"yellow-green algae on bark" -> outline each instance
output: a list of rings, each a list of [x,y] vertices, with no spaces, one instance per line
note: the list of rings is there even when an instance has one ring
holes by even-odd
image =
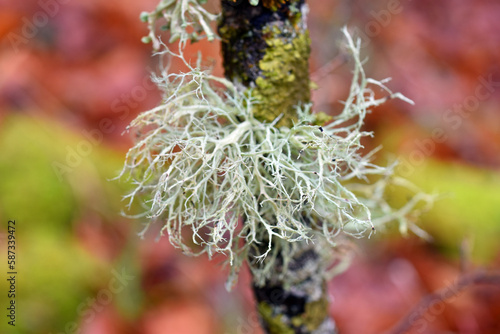
[[[269,334],[293,334],[296,332],[284,323],[282,319],[285,315],[277,315],[273,316],[272,307],[265,302],[260,302],[258,305],[258,310],[260,315],[264,321],[267,328]]]
[[[314,331],[320,327],[328,316],[328,300],[324,297],[317,300],[306,303],[305,307],[305,311],[302,315],[292,318],[291,323],[296,327],[304,326],[310,331]]]
[[[267,46],[264,57],[258,62],[262,74],[255,80],[255,87],[252,92],[253,97],[257,99],[258,103],[254,107],[253,111],[256,118],[263,120],[272,121],[282,114],[284,115],[277,126],[283,125],[290,126],[296,118],[295,111],[295,106],[299,103],[306,103],[310,101],[309,78],[309,66],[308,62],[310,51],[310,39],[307,31],[298,34],[289,42],[280,38],[281,31],[275,25],[266,35],[271,36],[266,40]]]
[[[310,40],[303,14],[305,10],[304,0],[274,0],[262,1],[261,5],[252,6],[246,1],[235,4],[228,0],[222,2],[223,14],[219,23],[219,32],[222,42],[222,52],[224,59],[224,67],[226,77],[251,88],[251,93],[255,103],[253,108],[254,116],[261,121],[271,122],[281,116],[277,126],[292,126],[297,117],[296,112],[296,106],[310,102],[309,58],[310,54]]]
[[[273,308],[268,303],[263,301],[258,304],[258,310],[260,315],[264,321],[270,334],[293,334],[302,327],[305,327],[307,330],[312,332],[318,329],[323,323],[328,316],[328,303],[327,299],[323,297],[318,300],[306,303],[305,308],[305,312],[302,314],[291,318],[290,324],[288,324],[284,321],[285,315],[281,314],[273,315]]]

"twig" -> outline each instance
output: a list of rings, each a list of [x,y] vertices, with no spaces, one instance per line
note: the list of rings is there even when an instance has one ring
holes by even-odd
[[[481,272],[476,272],[474,273],[466,274],[459,278],[455,283],[448,286],[424,297],[421,300],[394,328],[386,333],[389,334],[405,334],[410,330],[417,320],[419,320],[436,301],[440,301],[443,302],[453,297],[471,285],[478,285],[482,284],[493,285],[497,285],[500,289],[500,272],[489,273]],[[416,317],[415,314],[419,314]]]

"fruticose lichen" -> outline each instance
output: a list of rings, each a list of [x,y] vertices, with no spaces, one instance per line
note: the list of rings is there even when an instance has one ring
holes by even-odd
[[[160,40],[156,35],[156,23],[163,22],[161,29],[170,31],[170,43],[178,41],[182,48],[189,41],[196,41],[205,37],[209,40],[213,40],[216,36],[210,26],[210,22],[215,21],[218,16],[210,13],[203,8],[202,4],[206,3],[206,0],[161,0],[156,9],[151,12],[145,12],[141,13],[141,20],[148,23],[150,32],[148,36],[143,37],[142,41],[146,43],[152,42],[154,50],[159,50],[162,44]]]
[[[259,88],[247,89],[189,63],[183,57],[166,48],[163,55],[182,59],[190,71],[186,73],[162,73],[153,79],[164,92],[164,99],[161,105],[139,115],[130,125],[137,138],[135,145],[127,154],[122,176],[128,176],[135,188],[126,198],[140,203],[144,210],[142,215],[147,221],[145,231],[150,224],[161,224],[171,243],[188,254],[225,254],[231,267],[227,288],[234,286],[240,266],[246,261],[252,261],[251,269],[257,285],[263,283],[272,273],[274,261],[278,258],[286,263],[287,251],[297,241],[306,240],[335,249],[339,235],[367,236],[389,221],[397,221],[403,230],[407,228],[420,232],[406,217],[420,203],[429,204],[434,197],[417,192],[402,208],[392,208],[384,198],[387,185],[406,186],[405,182],[392,176],[392,167],[380,167],[371,161],[375,151],[363,156],[361,140],[373,134],[362,130],[363,121],[370,108],[380,105],[391,97],[412,103],[401,94],[391,92],[382,81],[366,78],[360,57],[360,41],[355,42],[344,28],[347,48],[351,53],[354,65],[353,77],[343,110],[328,124],[321,126],[313,125],[316,119],[310,104],[292,106],[297,120],[289,127],[277,127],[283,113],[268,121],[257,117]],[[385,92],[386,97],[376,98],[374,89]],[[282,55],[270,55],[269,62]],[[188,5],[195,1],[181,1]],[[164,6],[172,3],[164,0]]]

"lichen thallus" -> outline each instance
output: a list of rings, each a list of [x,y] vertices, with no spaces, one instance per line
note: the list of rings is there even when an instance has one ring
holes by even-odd
[[[127,129],[136,129],[135,145],[128,151],[120,177],[129,179],[134,189],[125,197],[131,204],[137,201],[146,222],[142,235],[152,223],[161,224],[161,234],[167,234],[171,243],[188,254],[225,254],[230,270],[227,287],[231,288],[235,283],[242,265],[249,261],[263,264],[250,266],[256,285],[263,284],[272,273],[275,261],[286,261],[287,252],[277,252],[276,249],[290,249],[295,242],[308,240],[317,244],[319,253],[328,261],[336,259],[336,248],[342,235],[357,237],[369,236],[389,222],[397,221],[403,234],[410,230],[420,235],[424,234],[407,216],[413,211],[425,210],[435,197],[410,188],[412,199],[401,207],[392,207],[385,197],[387,186],[407,187],[408,183],[393,174],[395,163],[385,167],[372,162],[375,151],[362,155],[362,139],[373,134],[362,130],[364,119],[369,109],[383,103],[387,98],[377,98],[376,91],[381,91],[391,98],[413,103],[401,94],[392,92],[385,84],[386,80],[379,81],[366,77],[360,55],[361,41],[354,40],[344,28],[345,45],[353,60],[353,78],[342,110],[328,123],[313,125],[319,120],[310,103],[295,105],[296,119],[291,126],[279,126],[280,114],[271,123],[254,116],[254,107],[263,112],[254,94],[265,95],[265,85],[247,88],[212,74],[209,69],[202,69],[200,60],[194,66],[181,53],[187,41],[201,38],[203,31],[210,40],[217,37],[208,24],[217,17],[209,13],[195,0],[162,1],[156,10],[141,16],[150,26],[151,31],[146,40],[151,41],[161,56],[179,59],[189,70],[183,73],[168,72],[167,68],[152,78],[165,93],[161,105],[138,115]],[[175,53],[159,40],[154,29],[159,17],[165,18],[173,40],[179,39],[179,52]]]

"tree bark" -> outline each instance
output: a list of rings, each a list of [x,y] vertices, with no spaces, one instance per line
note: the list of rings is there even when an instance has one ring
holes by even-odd
[[[310,41],[306,23],[307,7],[304,0],[261,0],[257,6],[251,5],[248,0],[222,0],[222,17],[219,23],[219,33],[222,39],[222,50],[226,77],[252,89],[252,97],[257,100],[253,107],[254,117],[270,123],[278,119],[276,126],[292,126],[296,116],[295,106],[310,102],[309,56],[310,52]],[[272,277],[266,280],[263,286],[254,286],[254,293],[264,330],[271,334],[329,334],[336,333],[335,323],[328,315],[328,301],[325,282],[322,275],[324,265],[314,243],[298,242],[294,248],[292,259],[285,269],[283,262],[274,268]]]
[[[291,256],[292,260],[288,264],[286,270],[282,261],[278,261],[273,270],[273,275],[261,286],[254,285],[253,289],[262,323],[267,333],[279,334],[329,334],[336,333],[336,327],[334,321],[330,318],[328,310],[328,301],[326,285],[322,275],[324,264],[313,243],[298,242]]]
[[[219,33],[222,39],[222,49],[225,73],[226,77],[253,88],[252,96],[259,102],[254,107],[254,114],[257,118],[271,122],[283,114],[278,126],[291,126],[295,117],[295,106],[300,103],[306,103],[310,101],[310,86],[308,62],[310,51],[310,41],[305,19],[307,8],[303,0],[261,0],[258,6],[249,5],[248,0],[222,0],[222,19],[219,25]]]

